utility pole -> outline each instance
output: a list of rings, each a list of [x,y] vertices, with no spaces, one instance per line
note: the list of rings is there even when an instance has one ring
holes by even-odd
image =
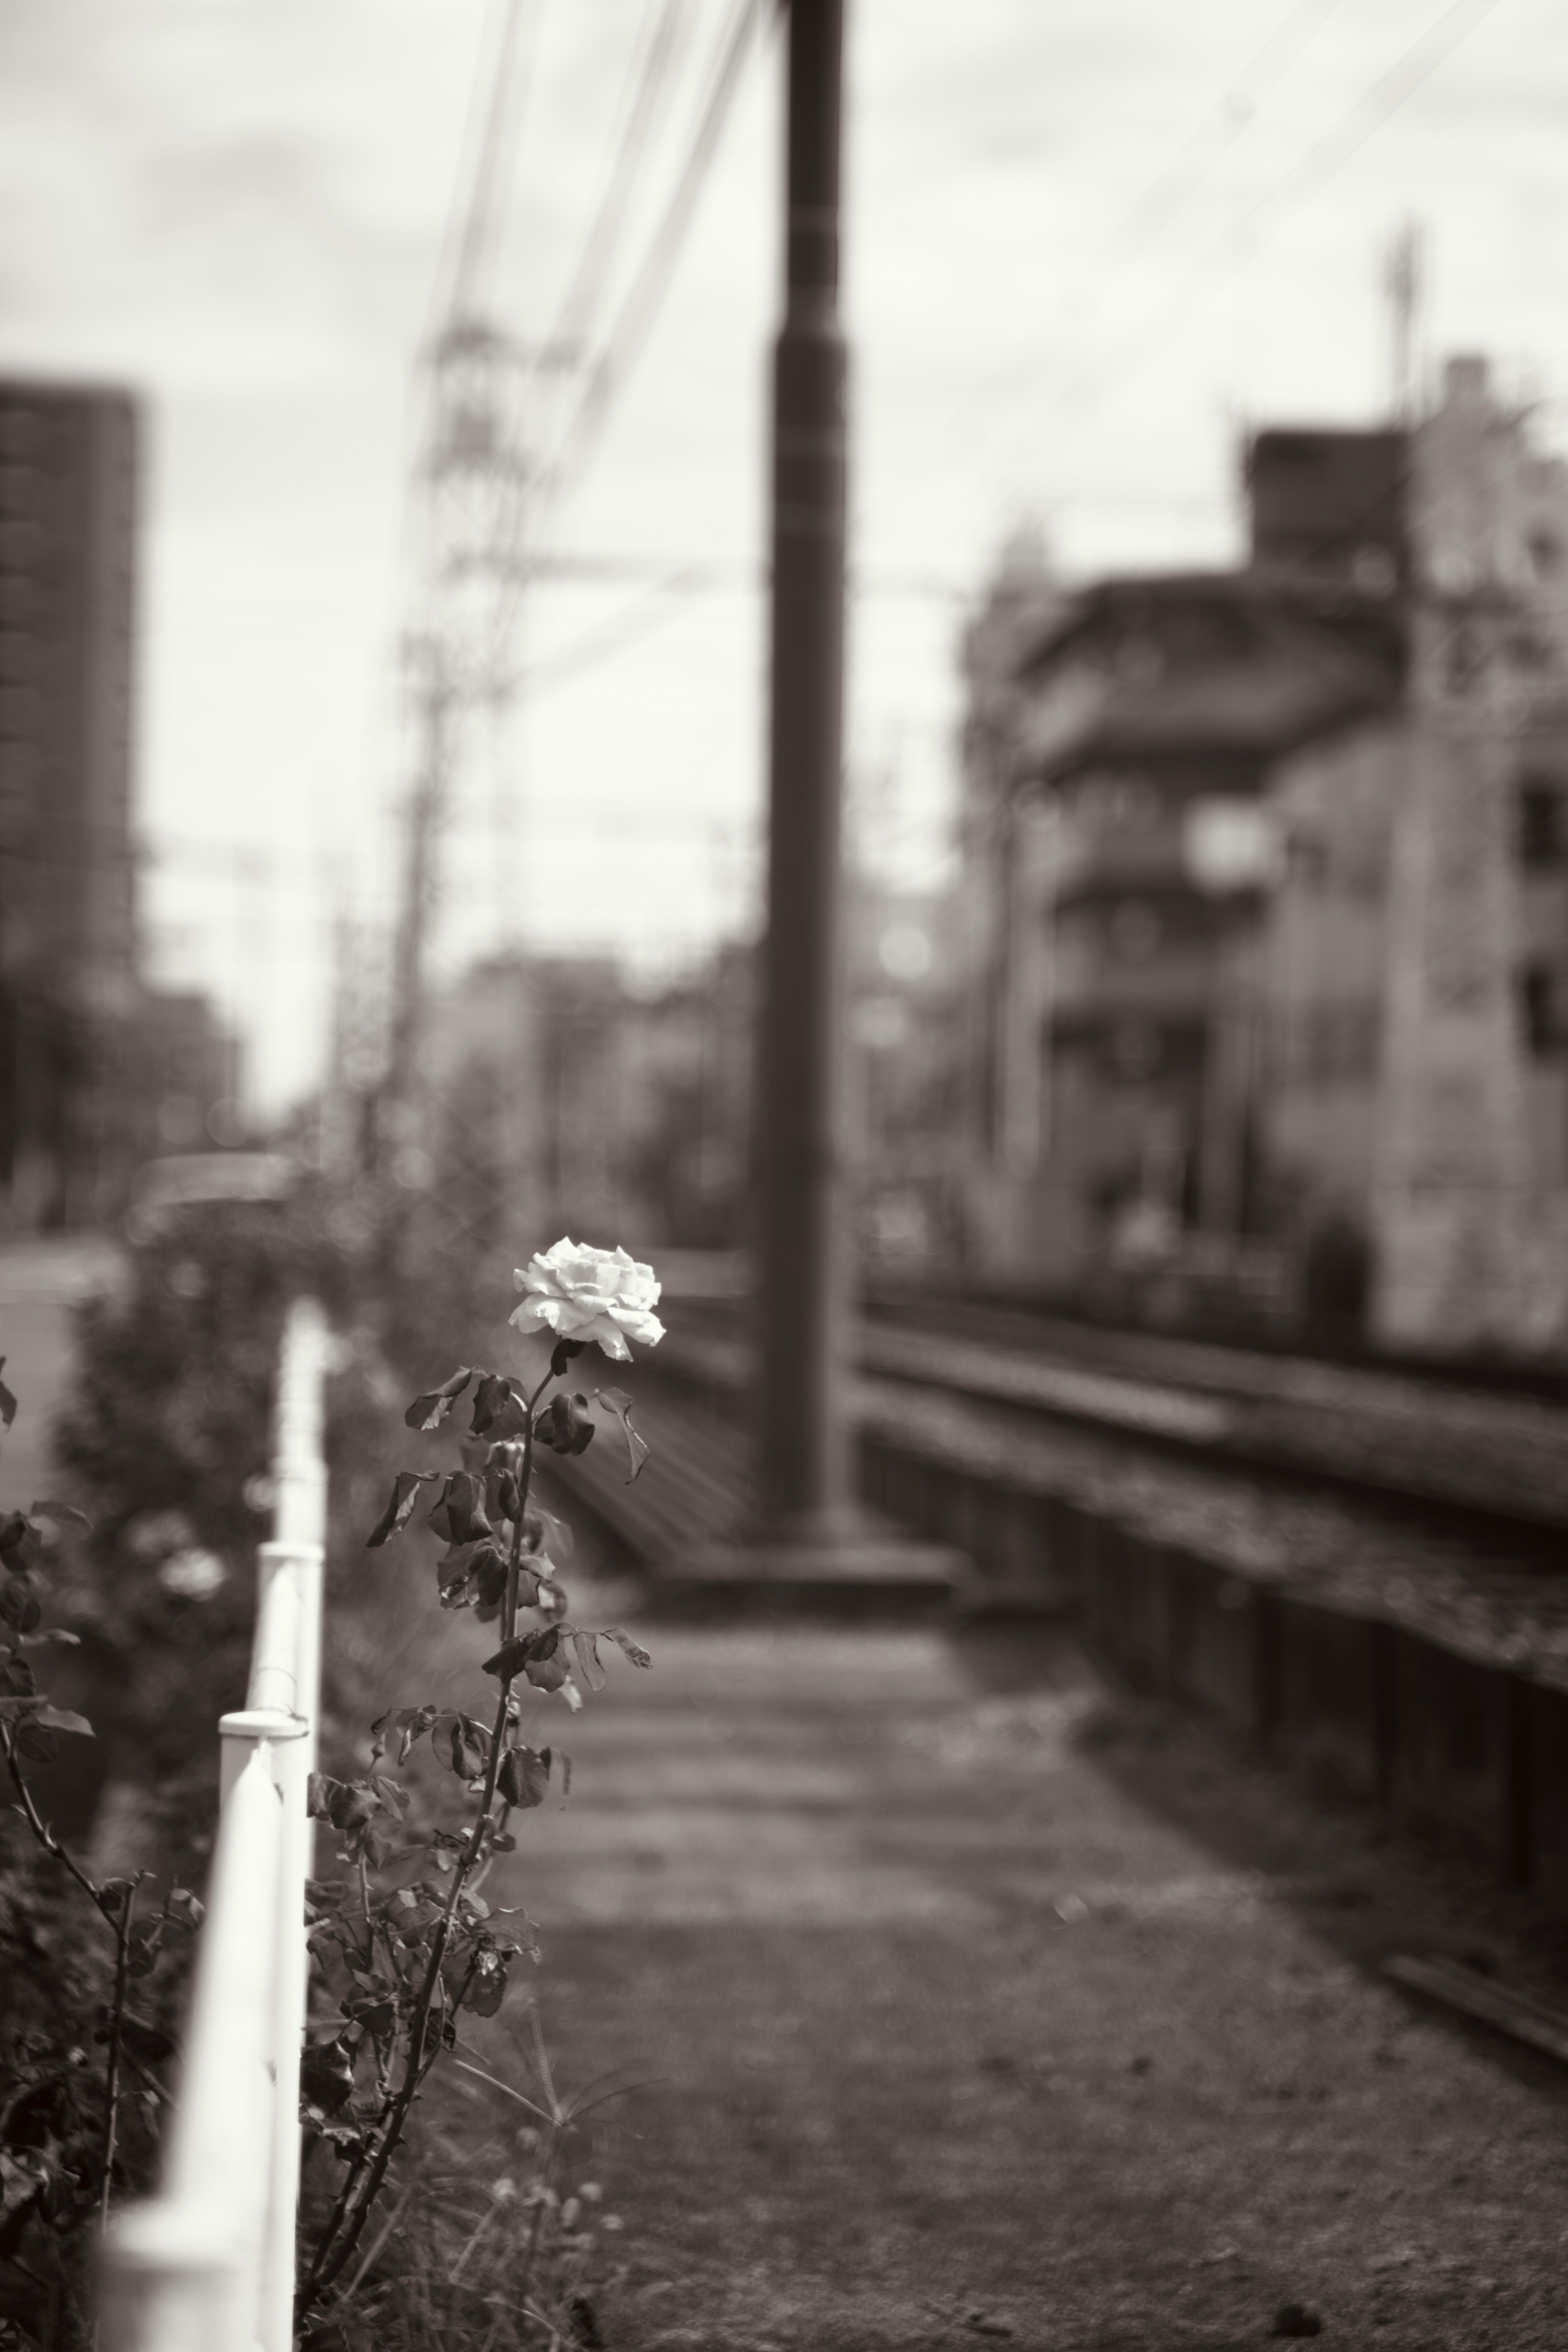
[[[790,0],[784,316],[775,349],[773,392],[768,920],[758,1033],[754,1167],[761,1277],[756,1323],[758,1436],[751,1518],[730,1541],[683,1558],[660,1588],[711,1594],[724,1587],[814,1604],[944,1604],[968,1570],[955,1553],[908,1539],[859,1507],[852,1478],[845,1359],[857,1300],[846,1208],[842,1068],[842,798],[846,512],[846,349],[837,314],[843,0]]]
[[[773,379],[769,880],[758,1058],[757,1171],[761,1272],[758,1330],[760,1429],[759,1497],[765,1524],[784,1540],[830,1541],[848,1534],[848,1465],[842,1402],[846,1331],[852,1276],[844,1212],[841,1081],[841,832],[846,532],[847,352],[838,315],[843,0],[793,0],[789,8],[784,317],[775,347]]]

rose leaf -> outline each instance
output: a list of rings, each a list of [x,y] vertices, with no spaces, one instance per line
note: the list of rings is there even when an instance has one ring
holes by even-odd
[[[435,1391],[420,1394],[405,1412],[404,1418],[407,1427],[422,1433],[428,1433],[439,1427],[473,1377],[471,1368],[461,1368]]]
[[[650,1668],[652,1664],[651,1654],[619,1627],[604,1628],[604,1637],[613,1640],[634,1665],[644,1669]]]
[[[439,1474],[405,1472],[396,1473],[391,1496],[382,1516],[367,1540],[366,1548],[378,1548],[405,1527],[412,1514],[419,1486],[433,1481]]]
[[[617,1389],[602,1389],[595,1391],[595,1401],[605,1406],[620,1423],[626,1442],[630,1467],[626,1483],[634,1482],[650,1454],[650,1449],[647,1441],[633,1428],[630,1416],[634,1401],[626,1391]]]

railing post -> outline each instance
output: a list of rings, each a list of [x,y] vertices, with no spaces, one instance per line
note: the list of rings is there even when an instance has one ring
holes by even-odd
[[[239,2286],[232,2237],[232,2217],[221,2203],[182,2207],[163,2197],[115,2214],[103,2243],[100,2263],[98,2345],[100,2352],[228,2352],[231,2347],[252,2352],[242,2332],[246,2316],[237,2305]]]

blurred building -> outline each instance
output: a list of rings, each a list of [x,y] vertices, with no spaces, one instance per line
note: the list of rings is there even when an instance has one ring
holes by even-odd
[[[1029,528],[1012,536],[962,646],[966,703],[962,746],[963,789],[960,805],[956,949],[961,980],[963,1055],[962,1130],[966,1145],[961,1185],[963,1253],[973,1272],[1004,1274],[1030,1259],[1015,1227],[1028,1216],[1026,1195],[1037,1164],[1044,978],[1049,952],[1048,932],[1039,920],[1040,884],[1031,871],[1037,814],[1019,777],[1020,744],[1030,696],[1024,677],[1025,659],[1051,636],[1070,600],[1050,566],[1042,533]]]
[[[1568,845],[1563,840],[1568,541],[1563,469],[1531,447],[1526,420],[1495,401],[1479,362],[1451,366],[1440,404],[1408,431],[1265,431],[1246,450],[1252,547],[1238,572],[1104,581],[1066,600],[1015,648],[1000,730],[972,727],[966,757],[966,991],[976,1076],[965,1126],[966,1252],[980,1278],[1177,1316],[1207,1305],[1415,1346],[1550,1345],[1568,1342]],[[971,709],[999,707],[971,636]]]
[[[964,1000],[957,986],[959,906],[951,894],[891,887],[865,874],[853,874],[847,893],[848,1156],[858,1266],[868,1282],[926,1281],[952,1270],[959,1255],[959,1160],[954,1146],[962,1129],[965,1087]]]
[[[0,1185],[22,1224],[68,1222],[91,1215],[113,1177],[124,1058],[116,1046],[136,1009],[130,784],[136,473],[136,411],[126,393],[0,383]]]
[[[229,1075],[209,1012],[191,1000],[153,998],[139,980],[132,810],[132,699],[134,644],[139,423],[133,397],[121,390],[0,381],[0,1224],[23,1229],[100,1222],[122,1207],[136,1161],[165,1146],[156,1120],[172,1097],[200,1100],[199,1122],[226,1090]]]
[[[1284,862],[1268,909],[1268,1042],[1258,1096],[1266,1152],[1287,1186],[1298,1244],[1331,1232],[1364,1251],[1366,1308],[1374,1335],[1395,1346],[1540,1348],[1568,1347],[1568,847],[1562,823],[1568,786],[1568,469],[1533,446],[1527,415],[1495,398],[1481,360],[1451,362],[1440,403],[1410,434],[1402,481],[1405,545],[1396,596],[1405,636],[1405,680],[1394,709],[1303,748],[1272,775],[1269,802]]]
[[[613,958],[510,954],[479,964],[444,994],[432,1021],[425,1055],[427,1112],[418,1135],[405,1142],[409,1182],[436,1185],[469,1230],[488,1239],[542,1247],[562,1234],[618,1236],[630,1245],[724,1249],[741,1241],[748,1150],[752,974],[750,950],[727,947],[686,979],[655,989],[635,986]]]
[[[735,1253],[752,1242],[750,1185],[757,959],[749,943],[728,942],[679,978],[656,985],[637,982],[610,957],[510,954],[479,963],[446,991],[434,1011],[426,1042],[424,1108],[394,1155],[410,1185],[437,1188],[467,1232],[488,1242],[539,1246],[563,1233],[617,1237],[643,1250]],[[954,1142],[963,1061],[952,906],[936,894],[905,891],[855,875],[847,895],[848,1160],[861,1260],[874,1276],[925,1275],[953,1259]]]
[[[238,1042],[221,1025],[210,998],[195,991],[155,991],[144,987],[140,991],[132,1046],[140,1097],[127,1123],[124,1140],[138,1159],[144,1153],[206,1152],[213,1147],[241,1143],[247,1135],[239,1107],[242,1091]]]

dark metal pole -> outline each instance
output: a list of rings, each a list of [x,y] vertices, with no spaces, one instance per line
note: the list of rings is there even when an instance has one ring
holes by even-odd
[[[760,1318],[761,1505],[778,1535],[826,1540],[848,1533],[848,1459],[841,1397],[850,1262],[842,1205],[840,845],[845,587],[847,352],[837,311],[843,0],[793,0],[789,8],[785,311],[776,346],[773,380],[769,899],[759,1037],[757,1163],[761,1256]]]

